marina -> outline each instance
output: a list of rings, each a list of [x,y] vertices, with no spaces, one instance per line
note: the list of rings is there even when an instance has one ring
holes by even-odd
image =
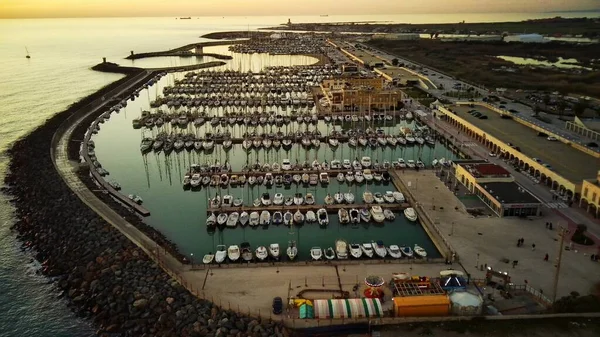
[[[339,75],[331,66],[281,67],[262,65],[251,73],[232,70],[203,71],[166,75],[134,94],[134,99],[120,102],[100,117],[90,129],[92,147],[88,147],[89,158],[97,174],[108,177],[111,187],[152,212],[144,221],[164,234],[186,253],[213,263],[218,260],[217,247],[253,247],[254,261],[269,260],[259,258],[255,249],[261,247],[260,256],[269,255],[270,245],[280,245],[282,251],[286,250],[285,243],[294,241],[295,261],[311,260],[311,247],[321,247],[324,262],[333,256],[328,248],[337,240],[348,242],[348,255],[355,243],[389,241],[389,258],[403,256],[401,247],[409,247],[413,252],[416,245],[427,252],[427,258],[438,258],[440,254],[416,219],[405,212],[411,205],[392,197],[397,192],[389,170],[417,170],[450,164],[456,155],[441,143],[427,125],[417,121],[415,111],[397,106],[386,108],[359,108],[347,112],[327,110],[327,102],[313,95],[313,87],[325,78]],[[235,261],[244,260],[239,254]]]

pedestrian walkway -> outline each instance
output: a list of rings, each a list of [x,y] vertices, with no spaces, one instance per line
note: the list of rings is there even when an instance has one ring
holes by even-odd
[[[562,202],[548,202],[544,204],[546,205],[545,206],[551,209],[556,209],[567,208],[569,207],[566,203]]]

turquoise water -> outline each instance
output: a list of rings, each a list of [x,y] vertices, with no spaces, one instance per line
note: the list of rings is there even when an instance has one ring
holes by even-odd
[[[287,22],[288,16],[282,17],[206,17],[190,20],[177,20],[169,18],[51,19],[0,20],[0,132],[0,179],[4,177],[7,163],[6,150],[13,142],[77,100],[122,77],[121,75],[93,72],[88,68],[100,62],[102,57],[124,65],[165,66],[188,64],[194,59],[154,59],[131,61],[123,59],[130,51],[141,52],[164,50],[201,40],[199,36],[215,31],[255,29]],[[19,250],[19,243],[9,228],[14,221],[11,206],[0,197],[0,336],[19,336],[60,337],[93,335],[94,330],[84,321],[77,319],[61,301],[56,299],[56,291],[47,279],[36,274],[38,264],[31,262],[31,254]],[[105,137],[109,124],[122,129],[117,138],[105,143],[106,149],[102,155],[102,162],[111,165],[112,177],[120,181],[127,188],[143,195],[149,209],[166,203],[171,193],[188,209],[201,209],[204,192],[182,192],[177,169],[166,175],[164,157],[148,157],[150,179],[146,178],[144,162],[138,151],[140,133],[132,133],[130,118],[139,112],[132,103],[121,118],[128,118],[127,122],[120,123],[117,118],[111,119],[98,137]],[[598,13],[474,13],[470,14],[413,14],[374,16],[290,16],[292,22],[371,20],[420,23],[435,22],[473,22],[515,20],[556,16],[571,17],[598,16]],[[171,236],[176,232],[183,237],[186,232],[173,230],[182,227],[190,233],[206,236],[201,212],[191,211],[172,218],[165,214],[154,214],[148,221]],[[225,240],[239,242],[245,232],[237,229],[223,233]],[[187,246],[182,246],[185,252],[207,250],[192,240]],[[154,202],[145,189],[166,189]],[[109,158],[123,157],[130,168],[119,168],[116,160],[111,163]],[[436,147],[435,156],[449,158],[444,149]],[[284,228],[270,228],[260,234],[283,232]],[[398,155],[408,158],[415,149],[406,149],[404,154],[398,149]],[[129,150],[112,152],[110,146],[116,148],[130,146]],[[204,244],[212,246],[213,237],[207,237]],[[25,59],[25,46],[33,58]],[[378,236],[374,227],[368,233]],[[324,232],[313,230],[318,238]],[[145,95],[151,97],[155,93],[148,91]],[[162,165],[162,176],[157,168]],[[401,228],[410,225],[398,224]],[[179,222],[189,218],[189,222]],[[405,241],[400,238],[397,243]]]

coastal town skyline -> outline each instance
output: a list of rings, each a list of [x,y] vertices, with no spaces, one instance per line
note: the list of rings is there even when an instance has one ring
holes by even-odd
[[[133,0],[126,3],[112,0],[91,0],[83,2],[74,0],[61,0],[49,2],[42,0],[5,0],[0,18],[58,18],[81,17],[125,17],[204,16],[265,16],[288,15],[363,15],[394,14],[431,14],[454,13],[506,13],[529,12],[533,13],[548,12],[600,10],[599,2],[592,0],[577,0],[573,1],[545,0],[519,1],[515,0],[497,1],[458,0],[441,3],[433,0],[409,1],[394,3],[384,0],[350,0],[345,2],[343,7],[339,7],[339,2],[331,0],[305,0],[303,5],[292,9],[287,2],[271,0],[260,0],[249,3],[241,0],[230,0],[224,1],[208,0],[200,2],[187,0],[166,1],[162,0]]]

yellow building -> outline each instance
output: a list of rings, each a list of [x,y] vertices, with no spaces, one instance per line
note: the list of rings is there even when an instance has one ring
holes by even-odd
[[[372,110],[378,111],[400,109],[402,106],[402,101],[407,96],[400,90],[390,90],[384,89],[384,79],[377,77],[339,77],[323,80],[321,84],[321,89],[325,98],[328,102],[333,111]]]
[[[600,171],[598,171],[597,178],[584,180],[582,186],[582,195],[580,201],[580,207],[586,208],[586,211],[590,213],[596,217],[599,215],[598,209],[600,208]]]
[[[496,164],[465,161],[464,163],[460,161],[455,161],[456,165],[455,170],[455,174],[457,181],[464,185],[469,191],[477,196],[500,217],[511,216],[534,216],[539,215],[542,205],[538,199],[514,181],[514,177],[504,168]]]

